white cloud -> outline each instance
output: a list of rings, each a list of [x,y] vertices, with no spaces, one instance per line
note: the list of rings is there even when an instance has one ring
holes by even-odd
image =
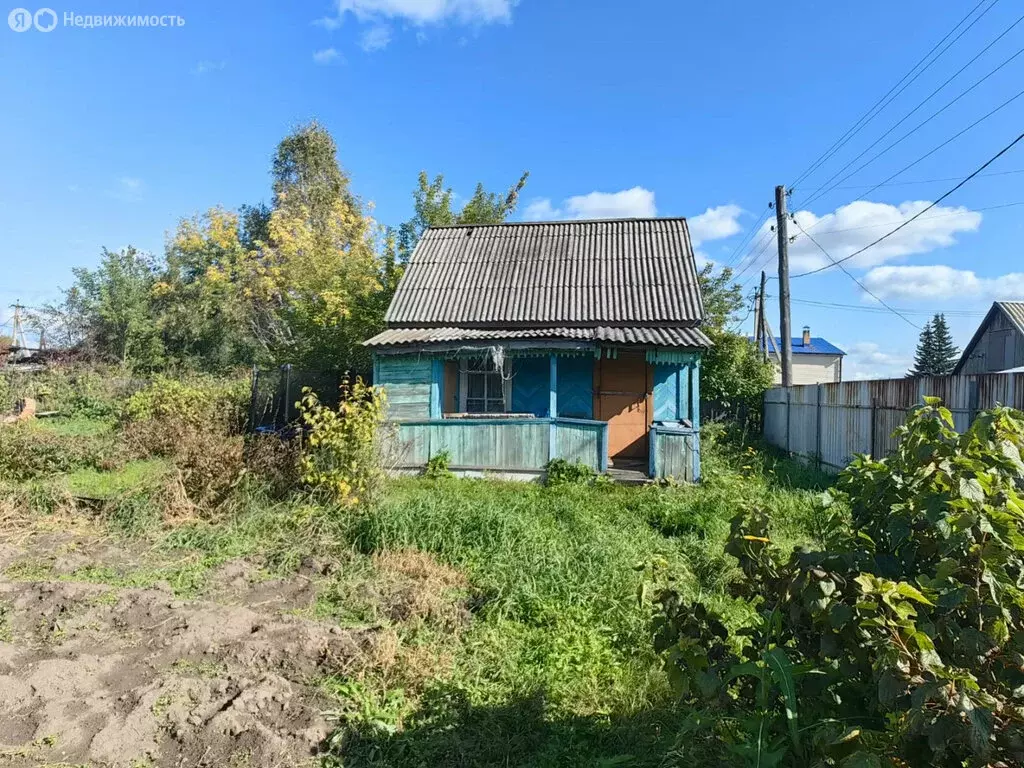
[[[926,201],[909,201],[896,205],[866,201],[855,201],[821,217],[808,210],[796,212],[795,217],[800,226],[789,225],[789,234],[793,240],[789,250],[791,268],[794,273],[819,268],[830,263],[814,243],[800,232],[801,226],[835,259],[847,257],[925,209],[930,203]],[[890,237],[847,262],[845,266],[868,268],[911,255],[923,253],[955,244],[957,233],[978,231],[983,215],[964,207],[940,206],[935,207]],[[764,224],[752,247],[751,257],[756,256],[762,243],[775,238],[770,231],[774,223],[774,219]]]
[[[192,71],[192,74],[197,75],[201,75],[216,71],[223,70],[226,65],[224,61],[217,61],[203,60],[198,62]]]
[[[370,28],[363,33],[360,39],[360,47],[366,52],[374,52],[385,48],[391,42],[391,29],[388,25],[380,24]]]
[[[312,57],[314,62],[320,65],[328,65],[340,61],[342,58],[338,50],[332,47],[314,52]]]
[[[974,271],[957,269],[943,265],[924,266],[884,266],[874,268],[865,275],[863,282],[874,293],[882,297],[909,300],[932,299],[953,299],[966,298],[990,300],[1004,298],[1018,298],[1024,294],[1024,273],[1009,273],[993,278],[979,277]]]
[[[703,213],[687,219],[692,243],[695,248],[704,242],[726,238],[738,233],[741,228],[737,218],[744,212],[739,206],[731,204],[714,207],[710,207]]]
[[[871,342],[858,342],[842,348],[848,353],[843,360],[843,381],[852,380],[898,378],[904,376],[913,363],[911,355],[890,351],[884,351],[878,344]]]
[[[125,202],[133,202],[141,199],[144,186],[142,180],[136,177],[126,176],[122,176],[116,180],[113,188],[105,190],[105,194],[110,197]]]
[[[510,21],[517,0],[336,0],[337,16],[339,20],[347,13],[351,13],[362,21],[383,18],[401,19],[417,25],[434,24],[450,20],[466,24],[483,24]],[[323,19],[320,24],[332,29],[338,25]]]
[[[119,183],[122,188],[129,191],[136,191],[140,189],[142,185],[142,181],[138,178],[126,176],[119,179]]]
[[[539,198],[530,202],[524,210],[524,219],[529,220],[626,218],[649,218],[657,215],[654,192],[638,186],[629,189],[611,193],[595,191],[585,195],[578,195],[567,198],[561,207],[555,207],[549,198]]]

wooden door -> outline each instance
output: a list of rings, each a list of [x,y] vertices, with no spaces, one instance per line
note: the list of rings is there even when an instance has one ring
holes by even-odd
[[[597,418],[609,423],[608,447],[610,460],[646,460],[648,447],[647,439],[649,423],[649,367],[642,352],[632,352],[623,350],[615,359],[602,359],[599,364],[597,395]]]

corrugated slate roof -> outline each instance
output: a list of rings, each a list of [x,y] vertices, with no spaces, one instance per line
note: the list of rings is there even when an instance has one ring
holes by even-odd
[[[445,328],[422,328],[418,329],[402,328],[388,329],[363,343],[368,346],[382,346],[412,344],[437,344],[477,340],[560,339],[646,345],[707,348],[713,344],[699,328],[675,327],[644,328],[640,327],[599,327],[563,327],[519,329]]]
[[[1000,301],[996,303],[1003,311],[1020,332],[1024,335],[1024,301]]]
[[[804,345],[802,337],[793,337],[791,345],[793,354],[821,354],[845,356],[845,352],[821,337],[811,337],[809,345]],[[776,349],[781,350],[782,341],[781,337],[775,337]],[[754,336],[748,336],[748,340],[755,341]]]
[[[385,318],[390,327],[517,327],[674,324],[694,327],[702,321],[704,312],[687,225],[683,218],[468,225],[428,229],[417,245]]]

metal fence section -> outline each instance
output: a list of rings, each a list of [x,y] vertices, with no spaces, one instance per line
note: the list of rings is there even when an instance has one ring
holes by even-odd
[[[786,451],[819,464],[826,471],[838,472],[848,464],[855,454],[868,454],[883,458],[896,448],[892,432],[906,421],[907,414],[928,396],[937,396],[952,413],[956,429],[962,432],[969,427],[977,412],[1001,404],[1024,410],[1024,373],[993,373],[989,374],[860,381],[773,388],[767,391],[764,400],[763,433],[767,442]]]
[[[340,387],[346,377],[352,382],[359,376],[365,381],[371,380],[368,372],[299,369],[289,365],[283,365],[277,368],[261,370],[254,368],[253,375],[249,419],[249,429],[253,431],[277,430],[292,424],[298,416],[297,402],[301,399],[303,390],[306,386],[316,393],[321,402],[333,408],[337,406],[340,398]]]

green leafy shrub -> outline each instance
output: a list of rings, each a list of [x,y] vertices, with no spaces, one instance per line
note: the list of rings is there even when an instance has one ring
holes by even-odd
[[[707,607],[687,603],[673,588],[660,591],[654,641],[678,693],[699,709],[681,736],[681,756],[703,753],[732,764],[804,766],[880,766],[882,758],[899,765],[1019,765],[1024,758],[1024,464],[1024,421],[1021,414],[1002,407],[981,414],[967,433],[955,433],[950,412],[931,397],[897,432],[898,450],[888,459],[859,458],[840,476],[839,487],[851,502],[852,528],[831,531],[828,551],[795,551],[786,558],[771,542],[765,513],[742,513],[733,520],[727,551],[738,559],[743,576],[732,585],[734,594],[757,605],[757,622],[733,632]]]
[[[304,388],[299,406],[301,421],[306,431],[300,459],[301,480],[310,487],[324,492],[337,503],[348,506],[370,501],[380,487],[383,476],[380,429],[383,423],[385,398],[383,390],[366,385],[358,377],[353,384],[343,383],[339,405],[336,410],[322,404],[310,388]]]
[[[125,460],[124,452],[107,436],[83,435],[64,435],[42,429],[31,423],[0,425],[0,481],[21,482],[66,473],[85,468],[107,471],[121,467]]]
[[[450,452],[446,451],[442,451],[430,457],[425,467],[423,475],[427,478],[432,479],[449,479],[455,477],[450,468]]]
[[[556,458],[549,461],[545,466],[546,473],[545,481],[548,486],[571,485],[581,485],[593,483],[598,474],[591,467],[580,462],[573,462],[560,458]]]
[[[126,437],[144,454],[170,456],[178,453],[182,434],[190,432],[238,435],[244,428],[249,393],[247,383],[241,379],[223,379],[211,377],[197,377],[185,380],[159,376],[146,387],[136,392],[126,401],[121,415]]]

